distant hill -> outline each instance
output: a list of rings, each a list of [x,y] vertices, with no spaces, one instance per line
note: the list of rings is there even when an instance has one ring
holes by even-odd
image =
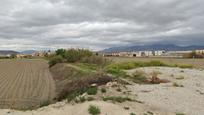
[[[13,54],[17,54],[20,53],[12,50],[0,50],[0,55],[6,55]]]
[[[24,54],[28,54],[26,55],[32,54],[37,51],[33,50],[26,50],[19,53]]]
[[[188,46],[179,46],[172,44],[154,44],[152,45],[135,46],[130,46],[114,47],[106,49],[105,49],[101,52],[114,52],[129,51],[139,51],[152,50],[150,51],[154,50],[152,51],[158,50],[173,51],[184,51],[191,50],[204,49],[204,46],[198,46],[194,45]]]

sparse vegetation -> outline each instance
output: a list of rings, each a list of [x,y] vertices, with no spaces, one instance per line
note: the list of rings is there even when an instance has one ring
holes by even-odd
[[[88,110],[89,114],[94,115],[99,115],[101,112],[99,108],[100,107],[98,107],[94,105],[90,105]]]
[[[87,89],[80,89],[80,90],[72,92],[72,93],[66,95],[67,101],[70,102],[75,99],[77,99],[75,98],[81,95],[87,91]]]
[[[130,115],[137,115],[134,113],[130,113]]]
[[[101,92],[104,93],[106,93],[107,92],[105,88],[101,88]]]
[[[184,76],[180,76],[175,78],[178,80],[180,80],[184,79]]]
[[[175,82],[173,84],[174,87],[184,87],[184,86],[179,84]]]
[[[183,113],[176,113],[176,115],[186,115]]]
[[[137,71],[133,73],[133,77],[131,77],[132,81],[136,83],[143,83],[147,82],[147,79],[144,72],[145,71],[141,71],[137,70]]]
[[[136,68],[140,67],[144,67],[159,66],[173,67],[188,68],[192,68],[192,65],[174,65],[166,64],[160,61],[154,61],[146,62],[142,62],[136,61],[138,62],[127,62],[117,63],[113,63],[111,64],[106,67],[106,72],[110,73],[117,76],[124,75],[124,74],[123,70],[127,70]]]
[[[77,102],[82,102],[86,101],[86,99],[87,98],[79,96],[87,92],[88,95],[96,95],[97,93],[97,87],[91,87],[89,88],[82,88],[76,91],[73,91],[73,92],[66,95],[67,101],[70,102],[75,99],[75,103],[76,102],[76,98],[78,97]],[[90,96],[89,99],[87,99],[88,100],[92,100]]]
[[[95,99],[92,97],[87,97],[87,101],[93,101]]]
[[[50,67],[58,63],[59,63],[63,62],[63,58],[59,55],[55,56],[54,56],[50,58],[49,65]]]
[[[40,107],[48,106],[50,103],[48,100],[46,101],[44,101],[40,103]]]
[[[103,101],[109,101],[109,100],[113,102],[117,102],[122,103],[126,101],[134,101],[134,100],[128,97],[122,97],[118,96],[120,97],[110,96],[112,97],[102,97]]]
[[[90,95],[96,95],[97,93],[98,88],[96,87],[90,87],[89,89],[88,87],[87,94]]]
[[[150,111],[147,111],[148,114],[153,115],[154,113]]]

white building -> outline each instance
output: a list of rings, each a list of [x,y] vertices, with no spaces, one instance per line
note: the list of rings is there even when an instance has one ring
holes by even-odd
[[[202,54],[203,55],[204,54],[204,50],[195,50],[196,54]]]

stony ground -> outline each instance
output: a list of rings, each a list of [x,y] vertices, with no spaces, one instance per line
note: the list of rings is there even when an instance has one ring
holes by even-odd
[[[159,78],[167,79],[171,81],[170,83],[161,84],[155,85],[139,85],[137,84],[133,85],[129,85],[128,87],[132,92],[133,93],[137,94],[139,99],[146,102],[145,103],[150,106],[153,106],[162,110],[170,111],[180,113],[184,113],[187,115],[203,115],[204,113],[204,108],[203,110],[204,104],[204,71],[201,70],[189,69],[169,68],[165,67],[150,67],[146,68],[142,68],[128,71],[130,72],[130,73],[135,71],[136,70],[140,70],[150,74],[154,71],[160,72]],[[179,85],[178,87],[174,86],[175,83]]]

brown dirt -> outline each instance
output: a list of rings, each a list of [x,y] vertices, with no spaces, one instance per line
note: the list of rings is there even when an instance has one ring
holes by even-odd
[[[0,63],[0,92],[0,108],[6,108],[25,109],[29,109],[38,107],[39,105],[45,101],[50,101],[54,98],[55,94],[55,84],[49,71],[47,62],[43,60],[28,60],[22,59],[24,60],[1,60]]]

